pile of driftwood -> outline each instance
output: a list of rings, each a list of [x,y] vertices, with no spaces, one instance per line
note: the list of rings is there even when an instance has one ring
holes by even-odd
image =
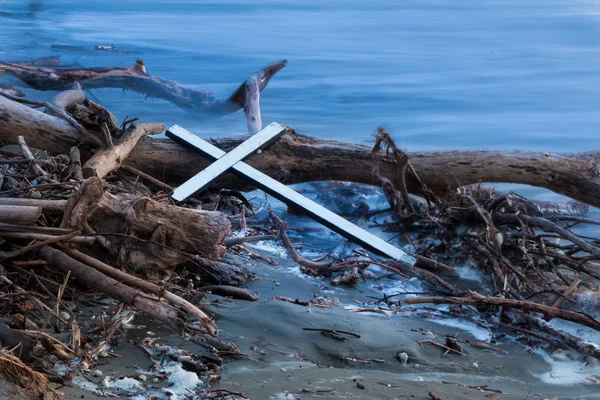
[[[416,264],[391,260],[377,262],[365,257],[353,257],[335,262],[328,260],[313,261],[304,259],[296,253],[285,231],[285,225],[275,214],[271,216],[284,243],[295,260],[302,264],[304,272],[316,276],[334,276],[332,283],[356,285],[361,279],[367,279],[366,268],[375,264],[383,267],[394,275],[406,278],[417,277],[427,289],[417,297],[409,296],[416,293],[399,293],[374,300],[369,306],[387,305],[386,311],[408,310],[402,306],[427,303],[452,305],[446,315],[471,321],[492,331],[507,330],[524,335],[532,346],[544,345],[550,354],[559,349],[576,351],[587,357],[600,359],[600,344],[587,341],[571,333],[558,329],[547,321],[560,318],[600,332],[600,290],[600,238],[577,235],[576,230],[579,225],[600,225],[600,221],[586,217],[589,207],[581,202],[534,202],[512,193],[499,193],[480,184],[470,185],[441,193],[429,189],[417,168],[411,165],[410,156],[398,149],[388,132],[379,127],[372,153],[372,175],[380,184],[390,208],[383,210],[393,214],[393,221],[384,221],[385,229],[402,234],[402,240],[416,257]],[[472,266],[484,275],[481,284],[460,279],[458,271],[449,265]],[[398,173],[391,177],[381,173],[386,155],[392,160]],[[597,177],[600,172],[597,155],[587,155],[590,174]],[[354,217],[371,218],[378,213],[359,207],[351,208]],[[420,188],[419,198],[409,195],[409,179]],[[416,314],[431,318],[430,309],[420,309],[412,309]],[[373,311],[372,306],[361,311]]]
[[[12,86],[24,85],[43,90],[64,90],[47,102],[26,99],[14,88],[0,89],[0,221],[0,309],[12,318],[12,327],[0,325],[0,342],[27,363],[46,357],[85,360],[89,369],[125,319],[120,306],[109,319],[99,318],[90,330],[107,333],[101,343],[83,334],[76,313],[78,295],[85,289],[88,296],[106,296],[179,332],[188,331],[215,354],[238,354],[234,345],[220,341],[214,318],[199,305],[205,291],[255,301],[258,296],[240,287],[248,276],[244,270],[221,261],[230,247],[246,240],[229,237],[232,220],[244,222],[253,210],[239,192],[250,188],[245,182],[227,175],[218,185],[229,190],[175,205],[168,195],[172,189],[209,164],[207,160],[167,139],[155,139],[150,136],[165,131],[162,124],[137,123],[137,118],[118,123],[110,111],[86,98],[82,88],[118,87],[166,99],[182,107],[213,113],[228,113],[244,108],[250,134],[261,128],[259,93],[286,62],[275,63],[247,79],[229,99],[215,100],[209,92],[188,89],[149,74],[140,60],[131,68],[62,68],[55,59],[22,63],[0,63],[0,71]],[[587,204],[600,206],[600,157],[599,153],[562,156],[546,153],[502,153],[485,151],[406,154],[398,149],[386,131],[379,129],[374,148],[301,136],[289,129],[284,136],[247,162],[282,182],[341,181],[381,186],[395,217],[386,228],[401,231],[414,247],[416,264],[362,257],[339,260],[307,260],[295,251],[284,222],[271,212],[272,227],[261,239],[279,237],[292,256],[308,274],[334,276],[334,283],[357,284],[368,266],[376,264],[405,279],[415,276],[430,288],[431,296],[408,298],[387,296],[375,302],[393,307],[421,303],[451,304],[450,313],[494,329],[510,329],[554,348],[567,348],[600,360],[600,346],[555,328],[546,321],[557,317],[600,331],[600,323],[593,315],[598,312],[600,265],[600,240],[577,235],[572,229],[575,224],[599,224],[583,216],[588,208],[581,203],[548,204],[534,203],[513,194],[501,194],[480,186],[480,182],[513,182],[545,187]],[[479,288],[461,281],[450,264],[470,263],[490,276]],[[237,146],[245,137],[218,139],[213,143],[226,151]],[[47,333],[49,328],[70,333],[69,343],[62,343]],[[233,212],[224,213],[231,197],[237,198]],[[198,276],[192,282],[182,278],[188,274]]]

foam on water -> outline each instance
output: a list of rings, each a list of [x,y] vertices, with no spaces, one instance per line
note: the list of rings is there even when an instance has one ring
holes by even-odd
[[[572,360],[557,360],[546,352],[538,348],[534,352],[542,357],[551,367],[551,371],[537,375],[541,381],[548,384],[566,386],[580,384],[594,384],[600,386],[599,384],[593,382],[585,378],[592,376],[596,376],[600,377],[600,366],[587,365],[579,361]]]
[[[440,325],[456,328],[461,330],[470,334],[479,341],[487,342],[490,338],[491,334],[490,331],[474,323],[464,320],[465,319],[449,318],[444,317],[437,319],[431,319],[429,320]]]

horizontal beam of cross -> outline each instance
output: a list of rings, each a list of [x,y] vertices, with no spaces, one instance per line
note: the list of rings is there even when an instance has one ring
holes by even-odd
[[[382,239],[370,233],[313,201],[305,197],[283,184],[243,162],[239,161],[231,167],[232,172],[241,178],[250,182],[257,187],[291,207],[301,211],[330,229],[350,240],[357,243],[374,252],[391,258],[408,262],[414,265],[415,259]],[[232,152],[227,153],[179,126],[174,124],[167,131],[166,135],[173,140],[198,152],[212,161],[221,159]]]

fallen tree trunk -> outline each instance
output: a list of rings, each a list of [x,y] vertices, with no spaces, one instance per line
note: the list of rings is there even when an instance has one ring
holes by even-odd
[[[407,153],[422,182],[432,191],[438,195],[465,185],[482,182],[508,182],[543,187],[594,206],[600,206],[600,152],[560,155],[540,152],[490,151],[449,151],[427,153],[419,152]],[[371,147],[336,141],[324,140],[298,135],[291,129],[281,139],[249,159],[247,163],[276,179],[289,184],[314,181],[335,180],[377,185],[371,173],[372,161]],[[16,143],[18,135],[23,135],[31,147],[43,149],[51,153],[68,153],[71,147],[76,146],[82,141],[82,135],[67,122],[32,109],[0,96],[0,136],[8,143]],[[127,159],[126,164],[168,183],[179,185],[210,164],[206,159],[170,140],[145,137],[140,141]],[[383,157],[379,173],[395,181],[397,168],[395,162],[387,157]],[[233,189],[250,189],[249,184],[228,174],[219,183]],[[241,136],[216,140],[223,150],[228,151],[242,143],[247,137]],[[408,191],[415,194],[421,194],[421,185],[409,174],[406,183]],[[91,149],[84,144],[80,149],[89,156]]]

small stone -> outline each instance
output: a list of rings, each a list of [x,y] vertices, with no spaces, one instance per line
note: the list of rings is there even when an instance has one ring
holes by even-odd
[[[98,354],[98,356],[102,358],[106,358],[108,357],[108,353],[105,351],[100,351]]]
[[[147,376],[142,374],[143,375],[139,375],[138,379],[142,380],[140,381],[145,381],[147,380]]]
[[[41,199],[41,193],[37,191],[33,191],[30,196],[33,199]]]
[[[107,378],[106,376],[102,382],[103,387],[107,389],[110,387],[109,377],[107,375]]]
[[[154,378],[153,381],[154,383],[158,383],[159,381],[159,379],[158,378]]]
[[[95,377],[101,377],[103,375],[102,371],[98,370],[94,370],[93,375]]]
[[[399,352],[398,354],[397,352],[397,357],[400,362],[402,362],[403,365],[406,365],[409,357],[408,358],[408,354],[405,352]]]

